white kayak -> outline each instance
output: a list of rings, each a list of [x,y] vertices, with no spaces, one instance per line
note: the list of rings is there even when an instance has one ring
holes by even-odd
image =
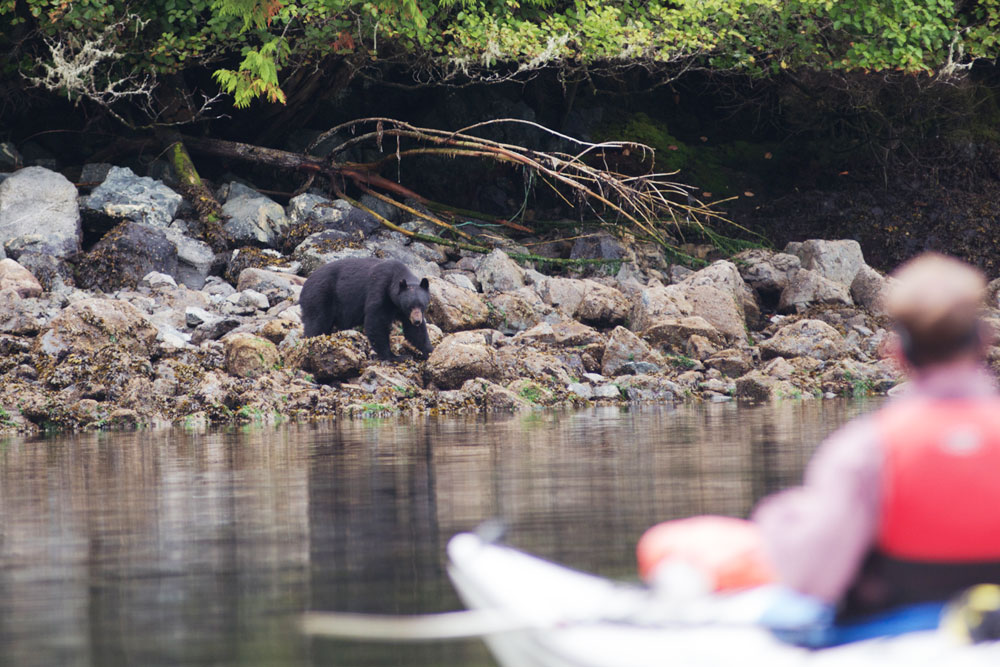
[[[926,631],[875,639],[818,650],[799,648],[779,641],[769,631],[748,621],[747,610],[754,606],[753,593],[678,604],[647,588],[614,582],[598,576],[576,571],[509,547],[489,543],[472,534],[458,534],[448,543],[449,574],[460,597],[469,609],[493,614],[502,629],[483,638],[502,667],[729,667],[734,666],[799,667],[1000,667],[1000,642],[965,646],[944,632]]]

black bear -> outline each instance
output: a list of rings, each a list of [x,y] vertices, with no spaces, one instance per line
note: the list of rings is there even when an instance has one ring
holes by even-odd
[[[370,258],[346,258],[329,263],[315,270],[304,283],[299,299],[305,337],[317,336],[362,325],[365,333],[375,351],[381,359],[397,360],[390,350],[389,333],[393,321],[401,320],[405,339],[426,355],[433,350],[429,340],[424,314],[429,302],[429,284],[426,278],[419,280],[401,261]]]

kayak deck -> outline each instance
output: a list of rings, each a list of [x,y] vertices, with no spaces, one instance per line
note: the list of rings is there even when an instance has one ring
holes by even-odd
[[[853,667],[995,667],[1000,664],[1000,642],[967,646],[938,631],[917,632],[814,651],[781,643],[766,630],[749,623],[744,605],[753,607],[752,594],[731,596],[720,604],[705,600],[674,604],[646,588],[622,584],[555,564],[512,548],[489,543],[472,534],[458,534],[448,544],[449,574],[461,598],[470,609],[488,610],[509,619],[510,630],[490,635],[484,639],[502,667],[719,667],[763,665],[770,667],[834,667],[842,665]]]

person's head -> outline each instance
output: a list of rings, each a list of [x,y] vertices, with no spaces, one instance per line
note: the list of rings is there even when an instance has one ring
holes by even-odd
[[[979,316],[986,284],[984,275],[977,269],[961,261],[938,253],[928,252],[908,261],[896,270],[886,298],[887,311],[894,322],[899,344],[899,354],[907,366],[914,370],[965,359],[979,359],[984,349],[984,330]]]

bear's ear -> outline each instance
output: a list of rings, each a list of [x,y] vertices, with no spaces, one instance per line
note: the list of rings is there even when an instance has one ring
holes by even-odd
[[[422,279],[420,283],[420,287],[425,290],[429,290],[429,281],[426,277]]]
[[[408,285],[406,280],[405,279],[401,279],[399,283],[399,287],[400,291],[404,291],[408,289]]]

